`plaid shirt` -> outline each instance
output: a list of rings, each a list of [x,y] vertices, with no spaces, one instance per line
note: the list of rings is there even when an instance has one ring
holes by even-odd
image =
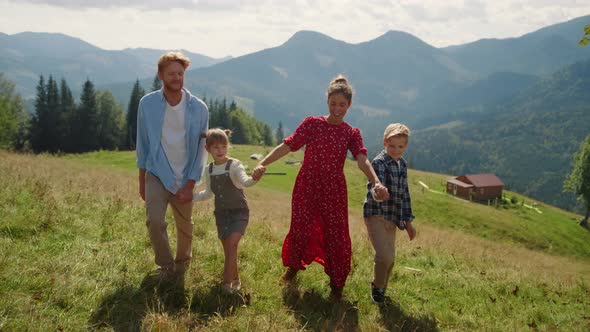
[[[363,207],[363,217],[367,218],[374,215],[379,215],[390,221],[395,222],[398,227],[403,230],[406,222],[411,222],[414,218],[411,206],[411,202],[407,178],[407,166],[404,159],[400,157],[399,164],[395,161],[383,150],[372,160],[372,165],[380,182],[388,189],[390,196],[388,200],[379,202],[374,199],[372,195],[373,184],[370,181],[367,185],[368,192]]]

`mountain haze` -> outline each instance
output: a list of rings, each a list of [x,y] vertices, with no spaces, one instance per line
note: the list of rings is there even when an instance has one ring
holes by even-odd
[[[280,119],[291,130],[305,115],[325,113],[324,93],[330,79],[339,73],[346,74],[357,91],[349,116],[349,121],[366,130],[391,119],[407,122],[413,126],[424,127],[421,122],[477,104],[495,102],[511,96],[539,79],[552,73],[565,65],[590,58],[590,52],[577,46],[576,42],[586,22],[590,21],[590,15],[538,30],[521,37],[489,42],[485,40],[460,46],[436,48],[405,32],[390,31],[375,39],[360,44],[350,44],[316,32],[300,31],[280,46],[233,59],[210,67],[187,72],[187,86],[198,94],[234,98],[260,118],[275,126]]]
[[[346,74],[357,91],[349,117],[351,122],[364,127],[381,122],[387,118],[412,118],[407,112],[418,98],[435,98],[468,78],[468,74],[456,63],[443,52],[406,33],[391,31],[371,41],[358,44],[349,44],[315,32],[301,31],[280,46],[230,60],[214,66],[189,71],[186,76],[186,86],[200,94],[216,96],[230,96],[240,101],[258,117],[276,126],[279,120],[292,129],[304,116],[325,113],[325,91],[330,79],[341,73]]]
[[[590,16],[584,16],[559,24],[546,27],[517,38],[497,39],[484,39],[463,45],[447,47],[443,49],[456,61],[460,63],[468,70],[483,76],[500,71],[506,71],[543,76],[551,74],[562,67],[588,58],[588,54],[580,49],[577,44],[583,31],[583,27],[590,22]]]
[[[8,78],[15,82],[20,93],[26,98],[34,96],[35,92],[35,87],[41,74],[47,76],[52,75],[57,79],[65,78],[73,89],[78,89],[88,77],[96,84],[109,84],[115,82],[125,82],[138,78],[153,77],[156,71],[155,67],[159,56],[166,51],[151,49],[127,49],[120,51],[104,50],[79,39],[58,33],[46,33],[25,32],[12,35],[0,34],[0,70]],[[211,65],[227,59],[216,59],[182,50],[192,59],[192,66],[196,68]]]

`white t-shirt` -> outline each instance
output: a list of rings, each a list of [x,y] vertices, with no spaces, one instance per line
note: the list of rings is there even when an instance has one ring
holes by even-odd
[[[185,120],[186,106],[186,94],[183,90],[181,100],[177,105],[173,106],[167,103],[164,118],[161,142],[163,149],[175,176],[178,189],[182,187],[183,172],[188,160],[187,152]]]
[[[235,186],[239,189],[252,186],[258,182],[247,175],[244,167],[240,161],[233,159],[229,171],[230,178]],[[193,194],[193,201],[203,201],[215,196],[211,189],[211,181],[209,171],[209,165],[204,170],[204,176],[206,184],[205,190]],[[219,165],[213,164],[212,175],[219,175],[224,174],[227,162]]]

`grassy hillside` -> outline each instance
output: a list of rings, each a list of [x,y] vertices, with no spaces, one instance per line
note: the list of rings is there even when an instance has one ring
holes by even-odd
[[[590,259],[590,234],[576,225],[581,216],[550,206],[513,192],[505,191],[504,196],[509,200],[515,198],[516,204],[504,204],[496,208],[472,203],[441,193],[445,191],[446,175],[410,170],[409,177],[414,212],[420,223],[424,222],[443,228],[457,230],[491,240],[504,242],[549,253]],[[299,161],[303,160],[303,151],[298,151],[271,165],[268,172],[285,172],[285,176],[267,175],[257,187],[290,194],[300,165],[285,162]],[[113,152],[103,151],[79,155],[69,155],[63,158],[76,160],[88,166],[103,166],[136,172],[134,152]],[[345,173],[347,178],[350,214],[360,214],[366,191],[366,180],[354,161],[348,160],[345,166]],[[259,161],[248,158],[253,153],[267,154],[272,148],[267,147],[233,145],[230,155],[242,161],[249,169],[253,169]],[[426,184],[432,191],[423,190],[419,182]],[[529,206],[535,205],[542,213],[524,206],[523,203]]]
[[[133,154],[128,152],[106,152],[64,157],[18,155],[0,151],[0,274],[0,330],[25,330],[204,331],[363,330],[421,331],[452,330],[587,330],[590,326],[590,262],[588,258],[590,235],[574,224],[576,216],[541,205],[542,214],[516,205],[499,208],[477,205],[420,189],[417,181],[425,182],[434,190],[442,190],[443,176],[419,172],[410,173],[419,236],[410,243],[404,233],[398,237],[398,257],[390,291],[391,305],[381,308],[371,304],[368,294],[372,269],[371,248],[359,213],[364,181],[352,163],[346,165],[351,205],[350,227],[353,240],[353,269],[345,289],[345,301],[333,305],[327,301],[328,280],[317,263],[301,274],[298,288],[282,290],[276,282],[283,270],[280,260],[280,246],[287,231],[290,212],[290,190],[297,167],[278,162],[269,171],[286,171],[288,176],[268,176],[258,185],[246,191],[252,210],[251,222],[240,250],[241,275],[248,297],[242,298],[222,295],[218,285],[221,275],[223,255],[215,233],[211,200],[194,208],[195,238],[193,249],[194,260],[183,284],[160,286],[153,283],[153,255],[146,235],[143,204],[138,198]],[[236,146],[231,153],[253,166],[256,162],[245,159],[252,152],[262,152],[262,148]],[[169,229],[175,238],[173,225]]]

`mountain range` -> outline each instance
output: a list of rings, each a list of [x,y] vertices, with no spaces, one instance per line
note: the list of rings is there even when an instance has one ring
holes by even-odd
[[[79,89],[88,77],[96,84],[111,84],[117,82],[127,82],[136,78],[154,77],[157,71],[156,66],[158,58],[165,50],[141,48],[118,50],[114,51],[101,49],[82,40],[58,33],[40,33],[26,32],[9,35],[0,32],[0,72],[13,81],[23,97],[28,98],[35,95],[35,88],[40,75],[52,75],[57,79],[65,78],[70,86],[74,89]],[[215,59],[204,55],[181,50],[191,58],[192,68],[208,66],[224,61],[230,58]]]
[[[232,99],[259,119],[274,127],[281,121],[286,132],[292,131],[304,116],[326,114],[325,91],[330,79],[342,72],[349,78],[356,91],[347,121],[362,129],[366,144],[374,154],[379,148],[383,129],[389,122],[406,122],[414,131],[408,157],[415,168],[454,174],[462,173],[495,172],[513,189],[569,209],[575,204],[573,198],[561,194],[561,181],[569,170],[572,154],[590,130],[587,81],[584,76],[590,60],[590,49],[576,45],[590,16],[584,16],[562,23],[546,27],[519,37],[504,39],[487,39],[438,49],[403,31],[390,31],[368,42],[350,44],[313,31],[298,31],[282,45],[231,59],[214,59],[189,53],[195,65],[186,73],[185,84],[196,95]],[[100,88],[111,90],[121,103],[127,104],[133,82],[138,76],[146,89],[151,86],[157,57],[162,50],[138,50],[106,51],[65,35],[24,33],[10,36],[0,34],[0,71],[16,82],[24,96],[30,95],[41,73],[65,77],[73,88],[88,77]],[[20,40],[30,38],[35,42],[6,42],[18,36]],[[118,73],[106,73],[119,65],[125,68]]]

